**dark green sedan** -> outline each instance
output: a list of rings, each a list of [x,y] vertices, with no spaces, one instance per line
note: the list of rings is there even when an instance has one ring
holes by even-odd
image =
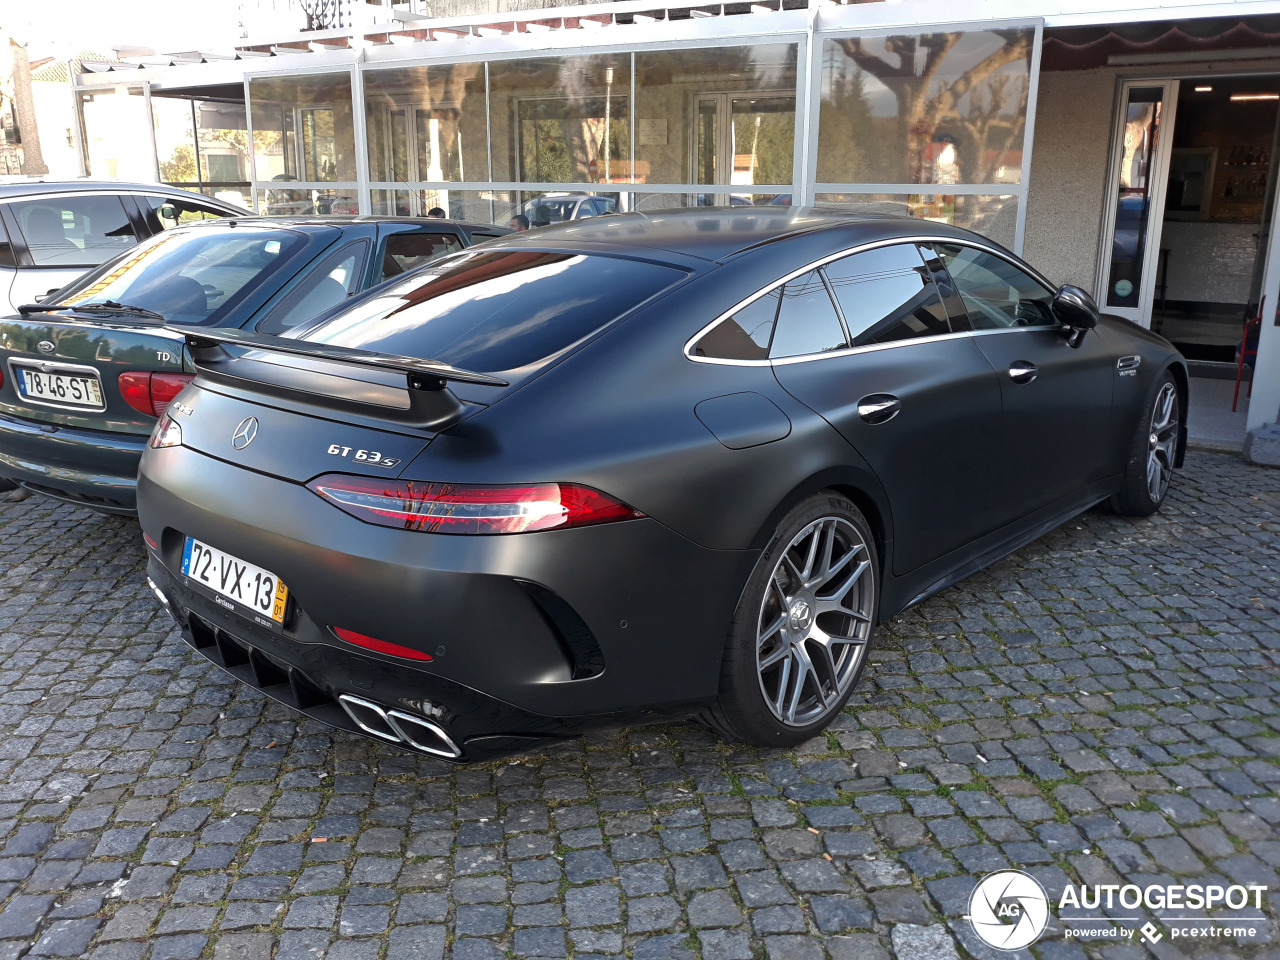
[[[40,303],[21,306],[19,315],[0,320],[0,490],[14,483],[28,490],[112,514],[134,514],[137,463],[157,419],[192,379],[195,370],[181,338],[161,328],[166,324],[244,329],[276,335],[344,301],[346,297],[437,258],[510,231],[494,225],[423,219],[314,217],[291,219],[248,217],[196,223],[157,235],[88,273]]]

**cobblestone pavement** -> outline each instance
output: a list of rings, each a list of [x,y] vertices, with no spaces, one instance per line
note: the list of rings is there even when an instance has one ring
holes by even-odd
[[[0,506],[0,959],[56,956],[119,960],[299,958],[341,960],[619,956],[716,960],[945,960],[1010,956],[980,946],[963,914],[976,877],[1010,864],[1028,869],[1055,898],[1068,882],[1276,883],[1280,859],[1280,549],[1280,475],[1223,455],[1193,452],[1161,517],[1135,523],[1095,510],[887,625],[855,700],[831,733],[794,752],[728,746],[696,724],[615,730],[524,757],[468,768],[452,768],[300,720],[196,659],[179,640],[146,588],[137,526],[38,498]],[[1274,893],[1253,939],[1178,939],[1164,923],[1159,944],[1068,939],[1058,918],[1032,951],[1040,958],[1280,957]]]

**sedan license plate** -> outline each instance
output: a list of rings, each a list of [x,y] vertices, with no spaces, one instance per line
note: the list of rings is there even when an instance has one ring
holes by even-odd
[[[105,408],[101,386],[96,372],[89,374],[62,369],[40,370],[14,363],[14,371],[20,396],[27,400],[43,404],[93,410],[101,410]]]
[[[192,537],[186,537],[182,563],[182,573],[195,583],[214,593],[214,601],[271,629],[279,630],[283,624],[288,596],[287,587],[272,573],[208,545]]]

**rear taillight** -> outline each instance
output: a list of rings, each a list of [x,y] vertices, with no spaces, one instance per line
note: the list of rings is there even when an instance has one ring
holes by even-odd
[[[456,534],[507,534],[583,526],[644,517],[641,512],[594,489],[572,484],[472,485],[407,481],[384,481],[372,478],[328,474],[310,482],[307,487],[351,515],[370,523],[420,532]]]
[[[144,414],[159,417],[165,413],[169,404],[185,387],[194,378],[193,374],[173,373],[125,372],[119,375],[118,380],[120,392],[124,400],[133,408]]]
[[[179,446],[182,444],[182,433],[180,425],[171,417],[166,415],[156,424],[149,441],[150,448],[163,448]]]
[[[430,655],[418,650],[380,640],[351,630],[339,627],[332,627],[333,632],[343,641],[381,653],[406,659],[428,662],[434,659]]]

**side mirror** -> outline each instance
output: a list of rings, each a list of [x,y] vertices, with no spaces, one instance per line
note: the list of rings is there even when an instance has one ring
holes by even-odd
[[[1078,286],[1066,284],[1060,287],[1052,300],[1052,308],[1054,315],[1060,322],[1076,331],[1081,333],[1086,330],[1096,327],[1099,319],[1099,308],[1090,294]]]
[[[157,210],[158,216],[163,219],[176,221],[179,215],[175,206],[170,203],[164,203]]]

